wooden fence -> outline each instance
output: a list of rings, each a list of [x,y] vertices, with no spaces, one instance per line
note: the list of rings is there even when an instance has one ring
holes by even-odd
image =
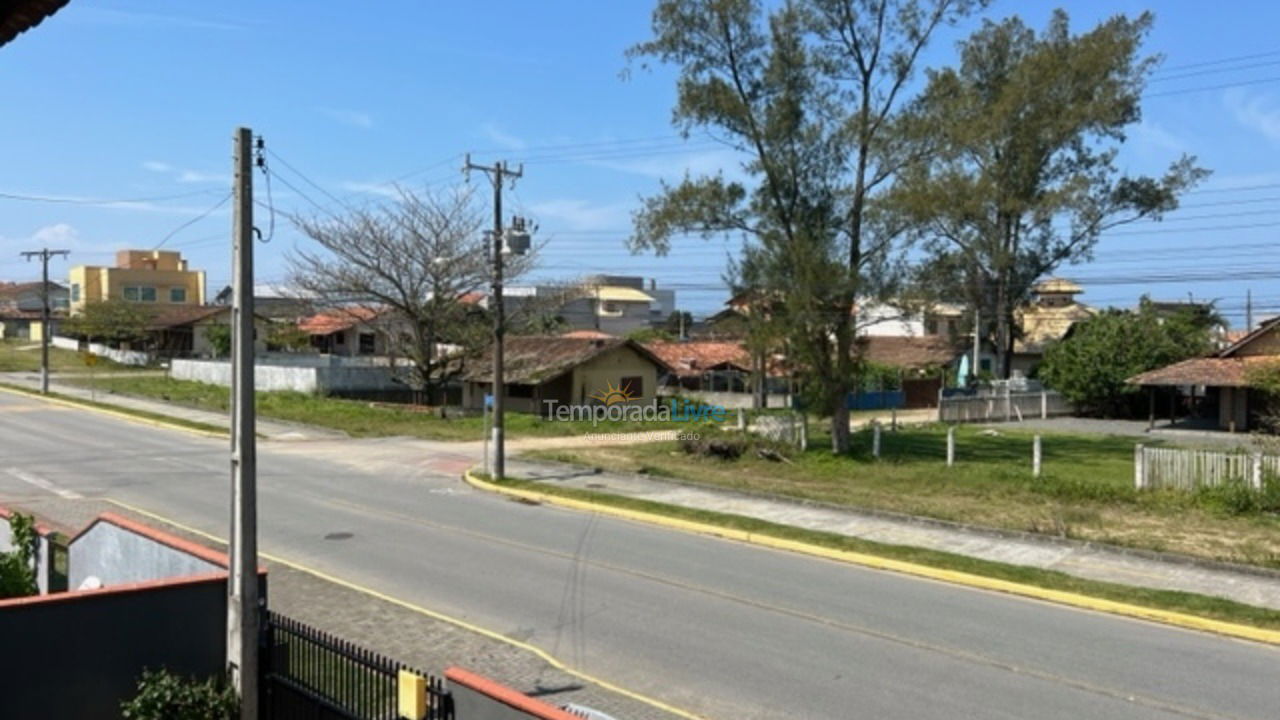
[[[1004,422],[1034,418],[1046,418],[1072,414],[1073,408],[1063,396],[1053,390],[1023,393],[1006,393],[945,397],[940,399],[938,418],[939,422]]]
[[[1169,489],[1192,490],[1203,487],[1211,487],[1234,481],[1245,481],[1254,489],[1261,489],[1264,475],[1280,475],[1280,456],[1253,453],[1165,448],[1153,448],[1138,444],[1135,448],[1134,472],[1135,486],[1139,489]]]

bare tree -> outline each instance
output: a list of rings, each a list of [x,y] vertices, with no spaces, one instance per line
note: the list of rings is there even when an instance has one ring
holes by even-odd
[[[483,229],[486,217],[469,192],[460,190],[417,194],[399,188],[399,198],[383,204],[349,210],[342,215],[293,219],[298,228],[319,246],[315,249],[295,249],[288,257],[291,285],[323,307],[347,313],[378,328],[387,339],[389,351],[410,361],[405,380],[412,388],[426,392],[429,402],[440,402],[443,387],[462,371],[464,359],[489,342],[491,325],[485,305],[480,302],[490,284],[490,251]],[[532,255],[506,258],[507,277],[518,277],[534,263]]]

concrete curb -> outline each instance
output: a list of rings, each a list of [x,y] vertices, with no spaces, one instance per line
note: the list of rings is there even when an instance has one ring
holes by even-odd
[[[97,406],[86,402],[46,396],[34,391],[19,388],[9,385],[0,384],[0,392],[23,396],[64,407],[93,412],[123,420],[149,426],[180,431],[204,437],[224,439],[228,437],[228,432],[218,432],[202,430],[175,423],[143,417],[126,412],[113,410]]]
[[[1191,630],[1201,631],[1273,645],[1280,645],[1280,631],[1271,630],[1098,598],[902,561],[857,552],[840,550],[711,524],[674,518],[659,514],[621,508],[607,504],[575,499],[537,491],[504,487],[476,477],[471,469],[462,476],[468,484],[479,489],[504,495],[572,509],[588,511],[701,535],[708,535],[791,552],[970,587],[1031,598],[1088,610],[1155,622]]]
[[[988,527],[881,509],[843,506],[834,503],[785,496],[739,488],[727,488],[669,476],[605,470],[593,466],[521,457],[520,462],[571,471],[593,471],[597,474],[607,473],[624,476],[635,480],[706,491],[753,500],[765,500],[800,507],[829,510],[872,519],[888,520],[926,527],[965,532],[997,539],[1011,539],[1048,546],[1103,551],[1131,557],[1199,568],[1280,580],[1280,570],[1181,554],[1045,534]]]

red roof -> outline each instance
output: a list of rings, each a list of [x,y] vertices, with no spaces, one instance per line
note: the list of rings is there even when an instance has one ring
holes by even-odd
[[[942,336],[863,336],[856,340],[854,349],[862,358],[877,364],[908,369],[918,369],[949,365],[964,349],[950,338]]]
[[[363,306],[338,308],[325,311],[303,319],[297,324],[300,329],[312,335],[327,335],[349,329],[361,323],[365,323],[373,320],[385,312],[386,309]]]
[[[751,368],[750,356],[742,344],[736,342],[696,341],[692,342],[658,342],[648,343],[643,346],[661,360],[671,373],[678,377],[698,377],[713,369],[734,369],[749,372]]]

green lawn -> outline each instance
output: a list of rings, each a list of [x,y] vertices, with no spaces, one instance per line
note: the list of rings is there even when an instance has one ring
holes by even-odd
[[[40,369],[41,355],[39,343],[28,340],[10,339],[0,340],[0,372],[34,372]],[[79,352],[50,347],[50,370],[57,373],[87,373],[92,369],[85,365],[83,358]],[[114,372],[145,369],[131,366],[120,365],[102,357],[92,370],[96,372]]]
[[[1194,493],[1137,491],[1132,487],[1133,438],[1076,434],[1044,434],[1044,475],[1036,480],[1031,473],[1032,435],[1002,430],[991,436],[972,426],[959,427],[956,466],[945,466],[945,428],[934,426],[882,433],[882,459],[870,457],[870,432],[855,433],[853,454],[836,458],[825,447],[826,437],[814,437],[811,451],[791,456],[790,463],[774,462],[749,453],[734,461],[685,454],[676,443],[535,452],[530,455],[611,469],[672,477],[683,481],[869,509],[884,510],[1002,529],[1033,532],[1280,568],[1280,517],[1274,499],[1280,495],[1280,482],[1273,481],[1270,512],[1239,502],[1239,493],[1223,490]]]
[[[297,392],[258,392],[257,408],[261,417],[341,430],[355,437],[404,436],[444,440],[482,440],[484,433],[484,420],[480,416],[446,419],[408,407],[332,398]],[[117,377],[77,378],[73,383],[86,387],[95,387],[102,393],[116,393],[160,400],[186,406],[224,412],[229,408],[229,389],[221,386],[161,377]],[[595,426],[588,422],[547,421],[529,414],[509,413],[505,415],[507,437],[540,437],[606,433],[689,429],[688,423],[650,423],[602,422]]]

